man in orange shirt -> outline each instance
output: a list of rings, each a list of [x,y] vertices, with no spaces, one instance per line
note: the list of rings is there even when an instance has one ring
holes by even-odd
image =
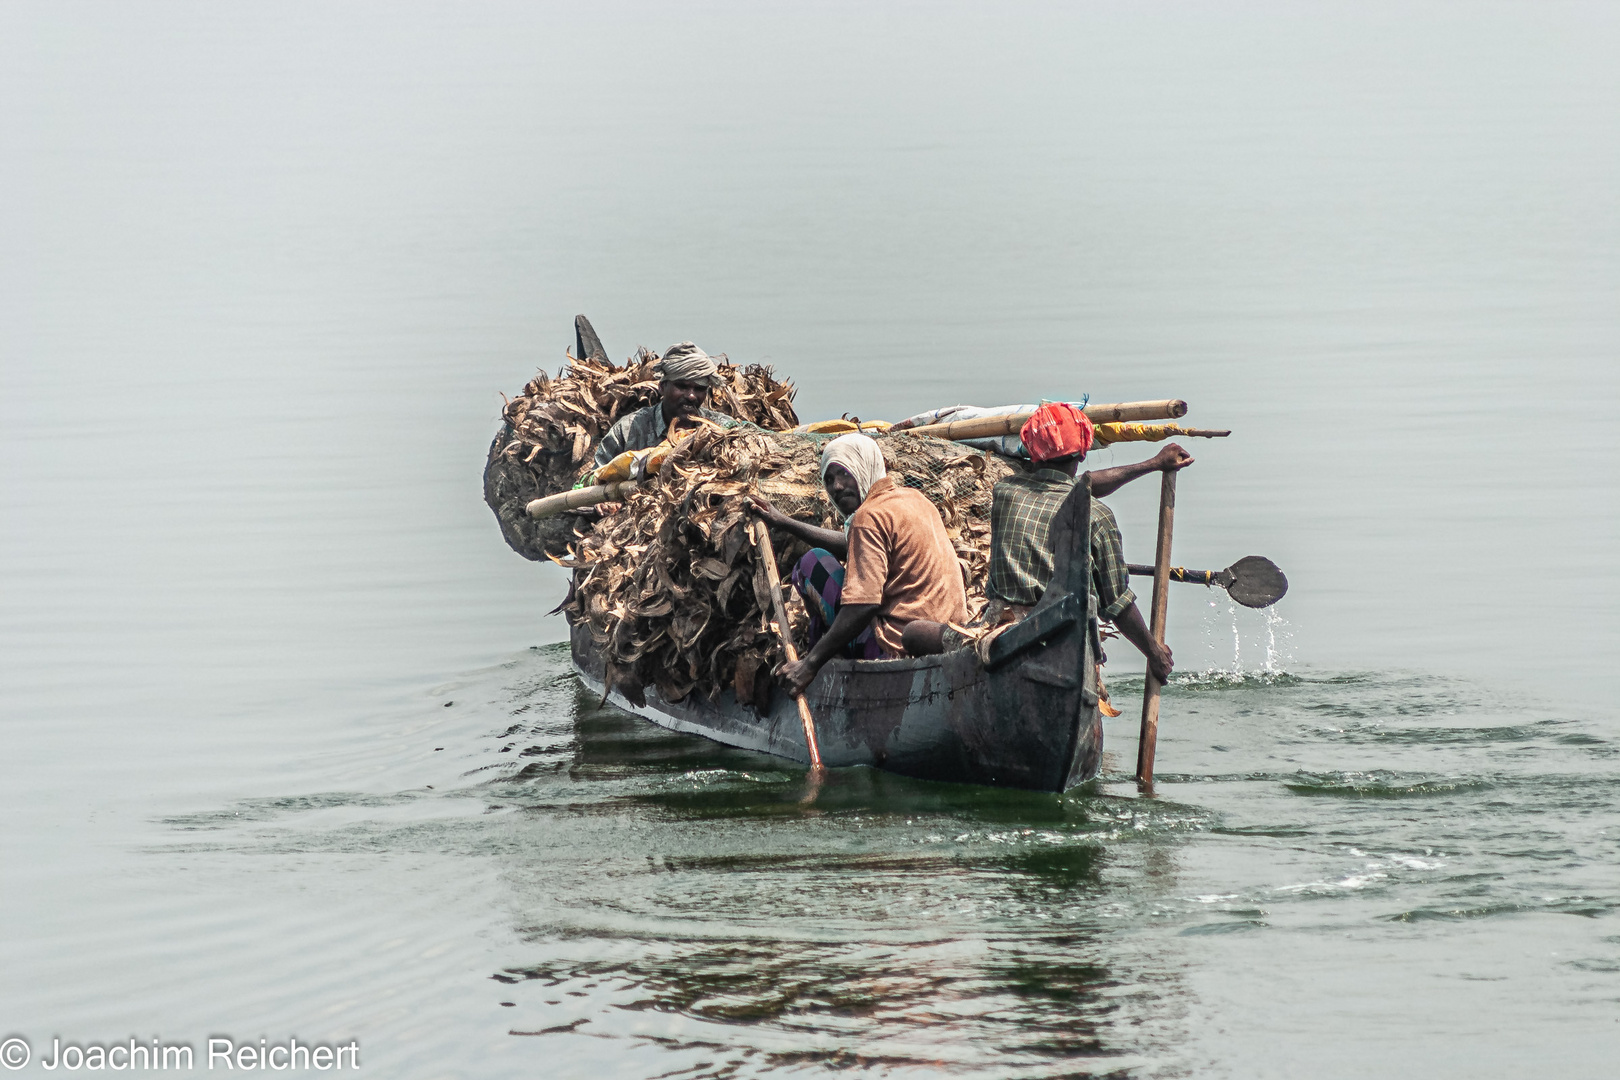
[[[830,499],[846,521],[844,532],[818,528],[784,515],[768,502],[755,496],[754,509],[772,526],[796,535],[813,546],[794,570],[793,580],[811,615],[811,648],[802,659],[779,669],[791,693],[802,693],[826,661],[839,654],[860,660],[905,656],[903,637],[906,626],[917,619],[940,623],[966,621],[966,596],[960,565],[936,509],[924,494],[889,480],[878,444],[866,435],[850,434],[828,442],[821,456],[821,475]]]

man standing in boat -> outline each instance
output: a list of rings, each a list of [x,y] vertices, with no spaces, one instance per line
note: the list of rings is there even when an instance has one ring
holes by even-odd
[[[987,587],[991,602],[985,620],[992,626],[1022,618],[1041,597],[1055,570],[1050,523],[1069,494],[1094,437],[1094,426],[1082,411],[1067,403],[1041,404],[1021,428],[1020,437],[1037,468],[1032,474],[1011,476],[994,486],[992,509],[992,544]],[[1163,683],[1174,667],[1170,648],[1155,642],[1138,608],[1129,585],[1120,532],[1111,509],[1097,500],[1148,473],[1178,471],[1195,460],[1180,446],[1172,442],[1146,461],[1090,473],[1092,496],[1090,527],[1092,586],[1098,599],[1098,620],[1112,623],[1146,658],[1151,672]]]
[[[698,416],[731,426],[737,423],[733,418],[706,408],[709,390],[721,384],[716,361],[691,341],[670,346],[657,367],[660,377],[658,402],[622,417],[605,433],[596,447],[594,459],[596,466],[603,466],[625,451],[647,449],[663,441],[671,424]]]
[[[824,487],[846,525],[844,532],[819,528],[789,517],[758,496],[751,497],[754,510],[768,523],[813,545],[794,570],[793,581],[811,617],[810,648],[803,658],[779,669],[790,694],[801,694],[826,662],[838,655],[860,660],[904,656],[906,627],[915,621],[960,622],[966,619],[966,597],[958,562],[937,510],[927,497],[888,478],[880,447],[870,436],[851,433],[830,441],[823,449],[820,465]]]

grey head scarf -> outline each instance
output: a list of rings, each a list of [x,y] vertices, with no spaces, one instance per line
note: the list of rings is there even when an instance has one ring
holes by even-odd
[[[666,350],[657,368],[662,381],[692,382],[711,387],[721,386],[722,382],[716,361],[691,341],[686,341],[671,346]]]

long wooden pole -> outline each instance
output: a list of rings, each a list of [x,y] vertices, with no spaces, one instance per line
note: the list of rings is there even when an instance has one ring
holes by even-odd
[[[1154,641],[1160,645],[1164,644],[1174,515],[1177,470],[1167,470],[1162,477],[1156,556],[1154,570],[1150,633]],[[1145,678],[1137,770],[1137,780],[1140,790],[1152,791],[1154,764],[1162,685],[1154,676],[1150,665]]]
[[[749,523],[754,530],[757,548],[766,585],[771,595],[776,627],[787,661],[792,664],[799,659],[784,605],[773,545],[770,539],[768,526],[763,521]],[[795,697],[809,753],[812,771],[819,771],[823,769],[813,716],[804,694],[796,694]]]
[[[1187,413],[1189,408],[1186,401],[1178,399],[1107,404],[1088,404],[1081,411],[1095,423],[1112,423],[1178,419]]]
[[[924,425],[909,429],[910,433],[929,435],[954,440],[973,438],[990,438],[1017,433],[1033,412],[1018,412],[938,424]],[[1082,410],[1094,423],[1108,423],[1171,420],[1184,416],[1188,410],[1187,402],[1177,399],[1158,401],[1089,405]]]
[[[620,501],[639,486],[638,481],[626,480],[570,490],[530,501],[526,506],[526,513],[532,518],[544,518],[607,501]]]
[[[1173,423],[1154,424],[1138,423],[1100,423],[1095,425],[1095,444],[1100,447],[1126,442],[1157,442],[1176,437],[1223,438],[1231,435],[1230,429],[1211,429],[1189,428]]]

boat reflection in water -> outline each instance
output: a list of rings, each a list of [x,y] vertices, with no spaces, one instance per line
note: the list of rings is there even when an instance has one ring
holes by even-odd
[[[509,872],[527,953],[493,974],[512,1006],[512,1032],[550,1041],[546,1059],[581,1068],[591,1060],[632,1061],[641,1047],[654,1071],[728,1076],[813,1062],[881,1066],[887,1071],[1048,1075],[1136,1070],[1179,1042],[1181,979],[1172,959],[1156,955],[1131,934],[1140,894],[1172,887],[1175,869],[1166,840],[1193,810],[1103,796],[1085,786],[1066,796],[916,780],[869,768],[833,769],[809,800],[806,772],[779,759],[656,728],[579,690],[565,730],[549,708],[535,724],[506,731],[507,752],[528,758],[511,777],[487,785],[493,808],[520,811],[522,840]],[[543,692],[555,701],[566,692],[559,679]]]

